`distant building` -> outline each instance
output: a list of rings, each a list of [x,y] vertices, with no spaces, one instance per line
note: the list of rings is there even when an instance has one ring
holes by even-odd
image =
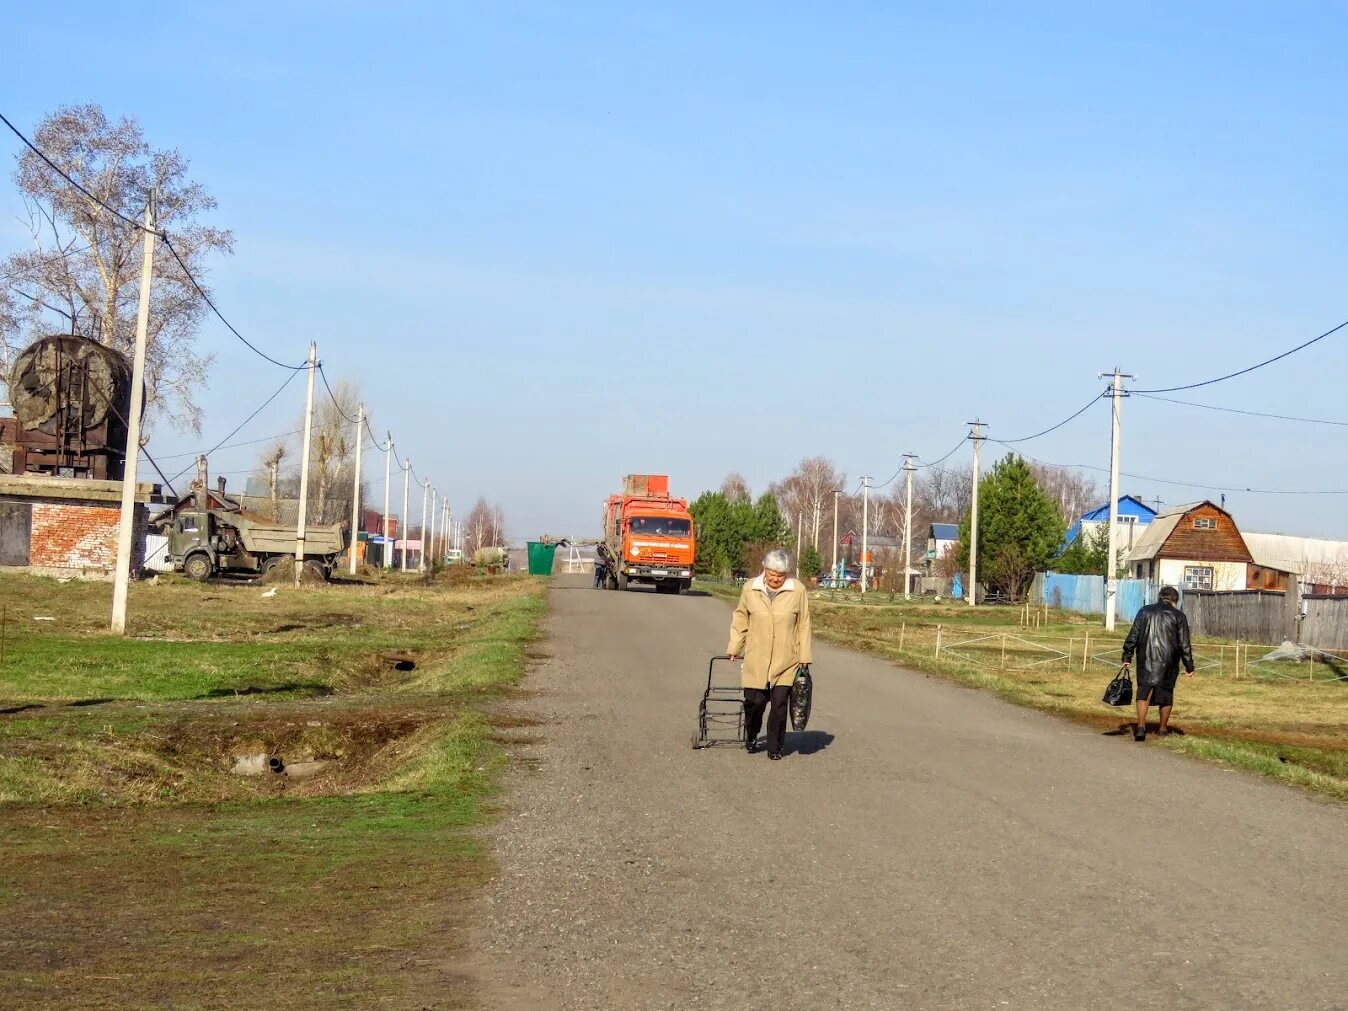
[[[929,528],[925,566],[925,575],[930,576],[934,575],[937,563],[949,552],[955,550],[959,540],[958,525],[953,523],[932,523]]]
[[[1134,496],[1126,495],[1118,499],[1118,521],[1120,525],[1120,550],[1125,557],[1133,549],[1145,530],[1156,518],[1157,512]],[[1070,545],[1083,536],[1088,543],[1098,529],[1108,527],[1110,510],[1108,501],[1083,514],[1067,532],[1063,546]]]
[[[0,568],[19,568],[35,574],[63,577],[110,579],[115,574],[122,481],[59,477],[44,474],[6,475],[0,475]],[[133,572],[139,570],[145,558],[148,504],[156,498],[159,488],[150,484],[137,484],[134,505],[131,567]]]
[[[1180,506],[1157,514],[1126,558],[1127,570],[1132,576],[1187,590],[1225,591],[1242,590],[1249,588],[1254,558],[1230,514],[1209,500]]]
[[[1253,559],[1253,565],[1261,570],[1256,581],[1251,582],[1250,587],[1264,589],[1286,589],[1289,579],[1276,577],[1283,574],[1294,578],[1303,593],[1341,595],[1348,594],[1348,541],[1303,537],[1290,535],[1247,532],[1242,535]]]

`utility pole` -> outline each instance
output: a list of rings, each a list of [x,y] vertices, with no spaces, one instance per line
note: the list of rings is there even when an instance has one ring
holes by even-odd
[[[800,555],[802,543],[803,529],[803,511],[798,514],[798,531],[795,558],[795,574],[796,578],[800,578]]]
[[[979,454],[984,424],[976,420],[969,423],[972,428],[971,438],[973,442],[972,470],[971,523],[969,559],[969,585],[966,590],[969,607],[976,606],[978,523],[979,470]]]
[[[1110,506],[1109,517],[1107,568],[1105,575],[1105,610],[1104,623],[1106,631],[1114,631],[1117,606],[1117,571],[1118,525],[1120,421],[1121,401],[1124,394],[1121,385],[1122,379],[1135,377],[1122,373],[1117,366],[1112,373],[1110,393],[1112,409],[1111,428]],[[1099,378],[1104,378],[1107,374],[1100,374]]]
[[[134,530],[135,500],[144,391],[144,377],[154,251],[157,223],[157,191],[152,189],[148,196],[145,212],[143,238],[143,258],[134,349],[130,412],[128,420],[119,520],[111,631],[119,635],[125,634],[126,618]]]
[[[362,471],[362,458],[364,415],[363,405],[358,405],[355,440],[356,450],[353,480],[352,505],[351,546],[349,569],[351,575],[355,575],[357,570],[357,553],[359,545],[360,513],[360,490]]]
[[[381,552],[381,566],[386,569],[390,568],[392,564],[392,547],[389,538],[390,518],[391,467],[394,445],[390,432],[386,432],[386,470]]]
[[[430,493],[430,514],[429,518],[430,526],[428,539],[423,528],[423,569],[427,571],[433,571],[437,528],[438,495],[433,485],[427,482],[427,486]]]
[[[410,455],[403,464],[404,479],[402,515],[400,523],[401,529],[401,535],[400,539],[402,543],[400,568],[404,574],[407,570],[407,549],[408,535],[410,531],[409,516],[409,499],[411,460]]]
[[[306,406],[304,423],[297,525],[297,534],[295,558],[295,585],[299,586],[304,560],[306,533],[309,462],[312,432],[314,385],[317,359],[316,354],[316,343],[311,341],[309,350]]]
[[[861,479],[863,486],[863,520],[860,589],[863,596],[867,590],[868,584],[869,553],[868,548],[868,505],[870,476],[864,474]]]
[[[426,565],[427,553],[430,548],[428,521],[428,507],[431,491],[429,481],[423,481],[423,497],[421,519],[421,545],[419,571],[426,572]]]
[[[915,468],[912,462],[916,454],[906,453],[903,456],[906,475],[906,508],[904,530],[905,528],[905,547],[904,596],[905,600],[911,600],[911,555],[912,531],[911,527],[912,517],[912,481]]]
[[[836,590],[839,581],[838,560],[838,534],[839,498],[840,490],[834,488],[833,493],[834,509],[832,562],[833,586]]]

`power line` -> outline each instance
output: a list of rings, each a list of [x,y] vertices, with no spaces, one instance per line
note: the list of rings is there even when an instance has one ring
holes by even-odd
[[[334,407],[342,419],[350,423],[356,423],[357,419],[346,415],[334,394],[327,378],[321,362],[318,365],[319,375]]]
[[[1161,401],[1186,406],[1242,415],[1267,418],[1295,422],[1309,423],[1333,426],[1348,427],[1348,421],[1341,421],[1274,414],[1193,402],[1143,393],[1135,393],[1134,395],[1153,400]]]
[[[1223,486],[1218,484],[1180,481],[1126,472],[1121,472],[1122,476],[1141,481],[1178,486],[1210,491],[1272,495],[1348,495],[1348,489],[1339,490],[1331,489],[1270,489],[1246,487]],[[1055,464],[1021,453],[1025,458],[1041,465],[1083,469],[1101,472],[1108,472],[1108,468],[1092,465],[1076,463],[1070,464]],[[1004,445],[998,440],[989,440]]]
[[[1348,319],[1337,326],[1301,344],[1264,361],[1232,373],[1200,382],[1166,388],[1132,391],[1138,394],[1153,394],[1182,391],[1210,385],[1243,375],[1276,362],[1308,347],[1348,326]]]
[[[1071,415],[1051,427],[1031,435],[1019,438],[1002,440],[995,440],[1004,444],[1013,443],[1020,443],[1033,440],[1048,434],[1061,428],[1083,414],[1102,398],[1103,394],[1094,396],[1081,408]]]
[[[0,120],[34,153],[69,184],[97,205],[137,230],[147,230],[144,224],[129,217],[106,203],[75,180],[62,169],[49,157],[37,147],[6,117],[0,112]],[[161,237],[166,239],[162,232],[155,232]]]
[[[928,469],[937,466],[942,463],[960,449],[969,439],[969,435],[964,435],[960,440],[951,450],[937,460],[930,462],[917,465],[914,469]]]
[[[279,361],[264,352],[244,337],[223,315],[196,279],[171,242],[167,234],[163,234],[162,238],[165,245],[169,250],[198,294],[233,335],[257,355],[276,366],[298,372],[308,367],[307,361],[295,367]]]
[[[208,456],[220,448],[257,416],[264,409],[280,395],[299,373],[298,370],[290,373],[278,389],[220,442],[203,453],[198,455]],[[192,463],[173,476],[175,480],[193,467]]]
[[[300,434],[302,433],[302,428],[258,439],[243,441],[216,446],[215,451],[255,445]],[[205,455],[200,451],[193,451],[160,457],[164,460],[168,460]]]

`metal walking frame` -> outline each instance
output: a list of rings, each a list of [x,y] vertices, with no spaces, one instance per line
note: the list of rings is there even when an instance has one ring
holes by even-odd
[[[692,734],[691,745],[694,750],[720,745],[744,746],[745,741],[744,708],[744,692],[738,677],[734,684],[714,684],[713,678],[717,663],[721,661],[731,662],[732,658],[727,655],[716,655],[709,661],[706,686],[698,708],[698,727]]]

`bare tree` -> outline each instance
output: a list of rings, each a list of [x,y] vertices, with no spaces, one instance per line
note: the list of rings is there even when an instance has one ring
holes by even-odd
[[[131,355],[139,291],[142,233],[69,185],[31,150],[19,155],[15,181],[28,209],[33,249],[6,257],[0,270],[29,299],[8,326],[0,329],[0,359],[8,360],[14,349],[52,332],[51,312],[65,318],[60,326]],[[198,223],[197,218],[217,205],[201,185],[187,178],[188,161],[178,150],[152,150],[134,119],[111,122],[98,104],[63,107],[41,120],[33,140],[59,167],[103,203],[138,221],[151,189],[159,191],[158,220],[181,258],[200,282],[209,254],[232,252],[232,233]],[[156,248],[146,371],[149,406],[163,411],[178,425],[199,432],[202,414],[194,399],[195,389],[206,378],[212,358],[196,350],[197,329],[207,306],[165,243]]]
[[[310,452],[311,482],[310,504],[314,509],[315,521],[319,523],[338,522],[350,514],[350,491],[356,440],[352,419],[356,417],[360,400],[360,391],[354,383],[343,380],[333,385],[331,398],[324,397],[316,402]]]
[[[479,497],[465,521],[464,526],[465,543],[464,548],[466,555],[471,558],[480,548],[495,546],[492,533],[496,520],[496,513],[483,497]]]
[[[817,550],[825,513],[831,510],[833,490],[843,487],[846,478],[829,459],[822,455],[803,459],[792,474],[769,488],[778,500],[782,510],[794,527],[803,519],[805,529],[809,532],[809,541]]]
[[[748,501],[751,497],[751,491],[744,477],[737,472],[730,472],[723,481],[719,492],[729,501]]]
[[[262,475],[268,487],[272,521],[278,521],[280,517],[279,504],[279,497],[282,463],[290,451],[286,441],[276,440],[262,454],[260,460]]]
[[[1069,526],[1077,520],[1087,511],[1107,501],[1107,495],[1095,479],[1076,470],[1059,465],[1030,463],[1030,468],[1035,480],[1057,507],[1060,514]]]

